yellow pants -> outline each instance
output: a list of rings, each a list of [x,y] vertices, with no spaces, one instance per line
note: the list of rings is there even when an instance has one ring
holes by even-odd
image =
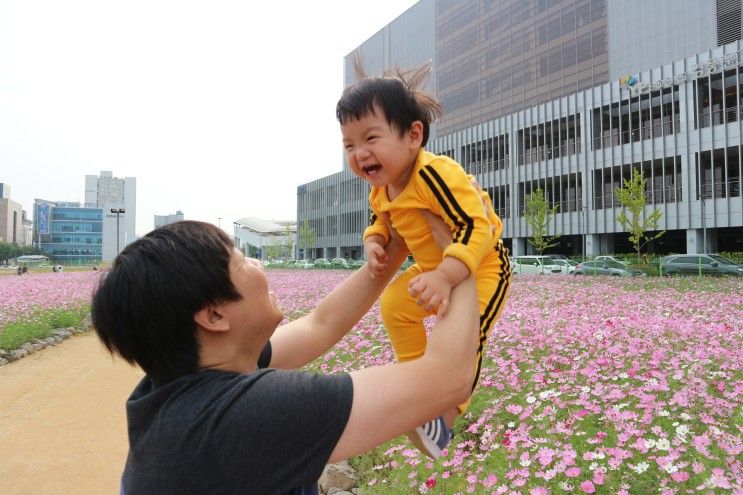
[[[399,362],[409,361],[421,357],[424,353],[427,342],[423,319],[435,313],[427,311],[417,304],[408,292],[409,281],[423,271],[419,265],[413,264],[387,287],[381,297],[381,313],[383,322],[387,330]],[[494,251],[485,258],[476,272],[476,282],[480,313],[479,344],[476,356],[476,376],[472,386],[473,391],[477,384],[480,374],[484,344],[494,323],[500,315],[505,303],[510,288],[511,270],[507,250],[500,240]],[[470,400],[458,406],[460,414],[467,410]]]

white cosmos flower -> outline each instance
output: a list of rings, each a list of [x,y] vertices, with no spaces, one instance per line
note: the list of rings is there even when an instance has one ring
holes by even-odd
[[[645,462],[641,462],[634,466],[630,466],[636,473],[640,474],[644,472],[649,468],[649,464]]]
[[[657,440],[656,447],[656,449],[664,451],[668,451],[670,449],[671,445],[669,440],[664,438]]]
[[[592,471],[596,470],[599,466],[600,465],[596,462],[592,462],[589,466],[589,470]]]
[[[536,402],[537,398],[533,396],[529,396],[526,399],[526,401],[528,404],[532,404]]]
[[[687,425],[683,424],[682,424],[676,427],[676,434],[681,437],[684,437],[691,432]]]
[[[666,417],[670,416],[670,412],[666,410],[660,410],[658,413],[659,416]]]
[[[680,414],[681,419],[688,421],[691,420],[691,416],[685,412]]]
[[[507,424],[508,427],[511,428],[515,427],[515,422],[512,421]]]
[[[670,463],[664,467],[664,470],[670,474],[678,471],[678,467]]]
[[[572,491],[574,487],[569,483],[565,481],[559,483],[559,487],[564,491]]]

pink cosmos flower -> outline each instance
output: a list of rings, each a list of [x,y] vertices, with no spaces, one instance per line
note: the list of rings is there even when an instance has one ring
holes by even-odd
[[[671,477],[674,481],[679,482],[683,482],[689,479],[689,475],[688,472],[684,471],[676,471],[678,472],[671,473]]]
[[[539,486],[541,487],[536,487],[531,489],[530,491],[530,495],[549,495],[549,490],[545,487],[543,487]]]
[[[593,478],[593,483],[597,485],[603,485],[605,481],[605,472],[604,470],[599,468],[594,471]]]
[[[596,490],[594,485],[591,481],[587,480],[586,480],[582,482],[580,486],[584,493],[586,493],[590,494],[595,493]]]
[[[574,478],[580,475],[581,471],[582,470],[578,467],[570,467],[565,471],[565,475],[570,478]]]

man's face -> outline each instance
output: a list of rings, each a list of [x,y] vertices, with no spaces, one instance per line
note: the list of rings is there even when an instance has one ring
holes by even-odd
[[[381,109],[375,106],[374,111],[363,116],[357,120],[350,120],[341,126],[344,148],[346,152],[349,166],[352,172],[375,187],[383,187],[389,185],[401,189],[407,184],[421,144],[411,137],[410,131],[405,131],[401,137],[397,129],[391,127],[387,122]]]
[[[229,319],[232,327],[242,332],[250,339],[254,337],[266,342],[283,318],[283,314],[277,302],[273,293],[269,291],[267,279],[262,264],[258,260],[246,257],[234,247],[230,259],[229,270],[230,278],[235,288],[241,295],[242,299],[225,304],[224,309],[226,315]]]

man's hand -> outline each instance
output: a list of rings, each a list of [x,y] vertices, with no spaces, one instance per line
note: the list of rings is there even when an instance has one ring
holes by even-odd
[[[428,311],[436,311],[439,316],[443,316],[449,305],[449,301],[452,285],[446,274],[437,269],[432,271],[423,273],[413,278],[409,283],[409,294],[416,299],[417,304],[421,306]]]
[[[372,278],[377,278],[383,274],[387,267],[388,255],[384,246],[384,237],[377,235],[372,235],[367,238],[364,243],[365,256],[368,264],[368,268]]]

